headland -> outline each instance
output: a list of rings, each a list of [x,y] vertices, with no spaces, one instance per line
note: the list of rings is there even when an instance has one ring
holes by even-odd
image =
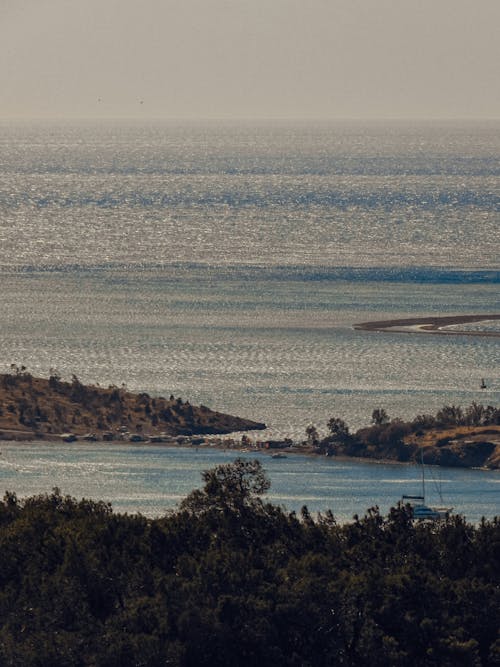
[[[35,377],[24,369],[14,366],[12,374],[0,374],[0,439],[11,440],[61,439],[69,442],[79,439],[90,441],[131,440],[137,442],[149,440],[161,441],[180,436],[213,435],[264,429],[265,424],[215,411],[203,405],[195,406],[172,395],[168,398],[151,396],[145,392],[135,393],[129,391],[123,386],[83,385],[75,375],[70,382],[63,381],[57,374],[53,374],[47,379]]]

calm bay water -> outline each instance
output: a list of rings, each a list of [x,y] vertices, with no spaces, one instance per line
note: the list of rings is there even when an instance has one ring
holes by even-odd
[[[191,490],[202,486],[200,473],[214,465],[231,462],[236,457],[234,452],[208,449],[121,445],[63,445],[59,444],[23,445],[2,443],[2,454],[0,458],[0,484],[4,489],[13,490],[21,497],[33,494],[50,492],[54,486],[77,497],[100,499],[111,502],[115,511],[132,513],[139,512],[150,517],[156,517],[175,507]],[[403,494],[419,494],[421,490],[421,473],[418,465],[374,464],[290,455],[286,459],[274,460],[265,453],[240,453],[244,457],[256,458],[261,461],[271,481],[271,488],[266,497],[269,501],[298,512],[305,505],[313,512],[332,510],[338,521],[350,521],[355,513],[362,515],[370,507],[377,505],[385,513],[400,500]],[[430,503],[441,504],[440,493],[444,503],[474,522],[497,515],[500,509],[500,477],[490,472],[426,467],[426,495]]]
[[[372,409],[383,406],[392,417],[410,418],[450,403],[466,405],[473,401],[500,404],[500,339],[369,333],[352,329],[354,323],[374,319],[499,311],[500,124],[382,125],[179,124],[4,124],[0,125],[0,280],[2,372],[14,362],[46,377],[52,367],[68,378],[75,372],[83,382],[124,383],[131,389],[181,397],[269,424],[268,436],[300,438],[311,421],[323,432],[330,416],[342,416],[353,429],[368,424]],[[350,515],[375,502],[354,499],[351,473],[338,464],[350,483],[343,488]],[[99,495],[99,487],[78,485],[68,477],[61,490],[78,495]],[[307,491],[299,486],[299,476],[283,477],[295,504]],[[47,461],[40,457],[39,472],[49,484],[55,473]],[[497,479],[497,473],[464,472],[465,479]],[[30,474],[15,475],[16,485],[29,493]],[[161,454],[163,463],[176,476],[172,454]],[[129,491],[116,491],[115,505],[119,506]],[[387,476],[397,479],[401,468],[388,467]],[[401,493],[383,492],[388,504]],[[109,455],[97,448],[94,456],[102,460]],[[149,484],[140,476],[139,485],[147,489]],[[488,389],[478,389],[483,376]],[[364,470],[362,463],[347,469]],[[108,476],[120,478],[119,469]]]

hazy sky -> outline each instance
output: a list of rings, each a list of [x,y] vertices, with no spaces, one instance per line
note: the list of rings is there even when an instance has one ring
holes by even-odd
[[[364,117],[500,117],[500,0],[0,0],[0,116],[5,117],[297,117],[341,118]]]

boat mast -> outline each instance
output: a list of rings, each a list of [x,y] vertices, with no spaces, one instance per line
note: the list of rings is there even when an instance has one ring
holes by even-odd
[[[421,450],[421,458],[422,478],[422,495],[424,503],[425,503],[425,474],[424,465],[423,454],[423,450]]]

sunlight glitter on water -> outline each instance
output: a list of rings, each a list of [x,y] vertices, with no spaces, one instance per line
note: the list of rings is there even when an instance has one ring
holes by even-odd
[[[367,425],[373,408],[384,407],[391,417],[412,418],[417,414],[437,412],[444,404],[500,403],[500,340],[353,331],[356,322],[433,314],[488,313],[499,311],[498,230],[500,226],[500,128],[499,124],[419,124],[207,125],[101,123],[28,125],[0,124],[2,188],[0,192],[1,372],[16,363],[45,378],[54,367],[67,379],[74,373],[84,382],[125,385],[134,390],[175,396],[269,424],[266,436],[302,438],[311,421],[324,433],[329,417],[340,416],[354,429]],[[116,467],[116,454],[105,465],[102,452],[86,469],[70,457],[48,466],[42,479],[58,483],[75,474],[74,487],[83,495],[104,494],[117,479],[148,485],[131,461],[123,471]],[[37,472],[28,459],[17,464],[16,489]],[[163,474],[142,463],[161,486]],[[488,388],[478,389],[483,377]]]

